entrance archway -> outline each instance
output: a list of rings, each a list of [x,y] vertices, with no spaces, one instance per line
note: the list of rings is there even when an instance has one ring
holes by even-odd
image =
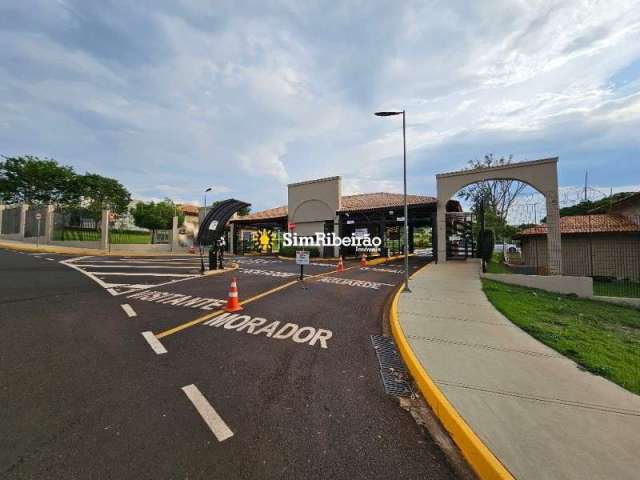
[[[557,167],[558,157],[468,170],[437,174],[437,232],[438,242],[437,263],[443,263],[447,262],[446,215],[446,205],[453,195],[466,186],[477,182],[493,180],[517,180],[527,184],[539,191],[545,197],[547,214],[546,223],[548,227],[547,233],[548,267],[549,273],[553,275],[560,275],[562,271],[561,238],[559,225],[560,217],[559,213]]]

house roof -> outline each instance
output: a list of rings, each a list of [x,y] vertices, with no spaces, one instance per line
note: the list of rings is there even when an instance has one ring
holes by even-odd
[[[195,205],[184,204],[179,206],[180,210],[186,215],[196,215],[196,217],[199,213],[199,207]]]
[[[404,205],[404,194],[382,192],[342,196],[340,212],[366,211],[379,209],[400,207]],[[241,221],[272,220],[285,218],[288,214],[288,206],[281,206],[274,208],[265,210],[237,218],[235,221]],[[437,203],[437,199],[431,196],[407,195],[407,201],[408,205],[434,204]]]
[[[640,233],[640,224],[633,223],[629,218],[622,215],[612,214],[596,214],[592,215],[566,216],[560,218],[560,228],[561,234],[603,233],[617,233],[636,232]],[[524,230],[519,233],[517,237],[523,237],[541,235],[547,235],[547,225],[541,224]]]

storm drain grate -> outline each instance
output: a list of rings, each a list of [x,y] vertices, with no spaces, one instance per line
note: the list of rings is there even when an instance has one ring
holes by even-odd
[[[371,340],[379,362],[382,381],[386,394],[397,396],[411,396],[413,392],[411,388],[407,371],[396,348],[395,342],[391,338],[377,335],[372,335]]]

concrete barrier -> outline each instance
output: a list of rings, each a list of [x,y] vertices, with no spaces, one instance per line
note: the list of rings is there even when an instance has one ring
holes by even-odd
[[[574,294],[583,298],[593,298],[593,281],[591,277],[568,276],[556,275],[545,276],[535,275],[511,274],[502,274],[482,273],[480,277],[509,284],[539,289],[562,294]]]
[[[120,251],[143,252],[171,252],[171,244],[110,244],[110,251]]]
[[[593,299],[619,305],[633,308],[640,309],[640,298],[617,297],[603,296],[594,296]]]

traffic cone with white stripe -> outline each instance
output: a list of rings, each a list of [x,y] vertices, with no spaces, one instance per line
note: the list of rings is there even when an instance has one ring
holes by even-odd
[[[343,258],[341,255],[339,258],[339,261],[337,265],[337,272],[342,272],[344,271],[344,267]]]
[[[239,302],[237,285],[235,276],[231,282],[228,296],[228,300],[227,304],[224,309],[227,312],[234,312],[239,311],[243,309]]]
[[[360,262],[360,267],[366,267],[367,265],[367,261],[366,256],[363,252]]]

